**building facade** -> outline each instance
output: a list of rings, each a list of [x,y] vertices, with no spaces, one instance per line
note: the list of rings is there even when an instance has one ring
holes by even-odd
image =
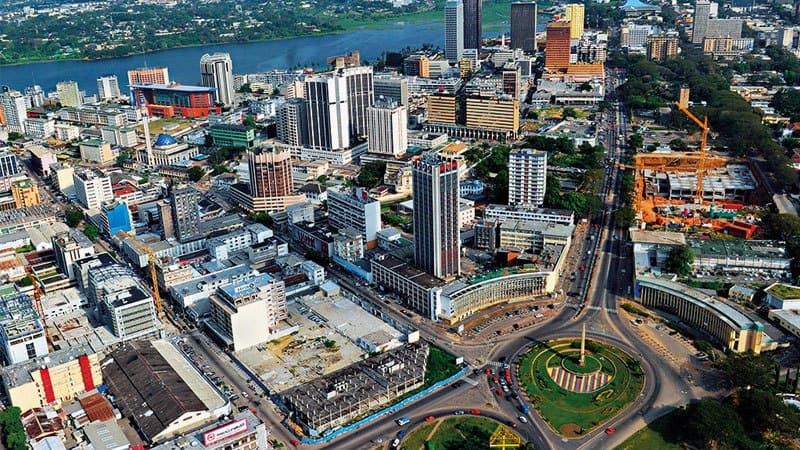
[[[73,81],[63,81],[56,84],[56,90],[59,101],[63,107],[80,107],[83,103],[81,94],[77,82]]]
[[[508,165],[509,177],[509,205],[523,205],[539,207],[543,204],[546,187],[547,161],[547,152],[528,149],[514,149],[510,152]]]
[[[211,54],[204,54],[200,60],[200,67],[201,85],[214,88],[214,102],[226,106],[233,105],[235,99],[234,94],[233,82],[232,61],[229,53],[215,53]]]
[[[458,162],[444,160],[433,154],[425,154],[422,158],[414,161],[412,168],[413,186],[413,200],[414,210],[413,219],[415,251],[415,264],[433,276],[444,279],[460,275],[459,178]]]
[[[25,97],[21,95],[18,91],[10,91],[6,86],[0,94],[0,107],[2,111],[0,118],[7,131],[21,134],[25,134],[27,117]]]
[[[98,170],[87,170],[73,173],[73,185],[78,202],[84,207],[88,209],[99,209],[102,203],[113,199],[113,193],[110,178]]]
[[[565,18],[570,24],[570,39],[580,39],[583,33],[585,8],[584,4],[580,3],[573,3],[571,4],[567,4],[565,8]]]
[[[192,186],[184,185],[172,189],[170,193],[170,202],[171,208],[172,226],[179,241],[183,242],[188,241],[199,236],[200,214],[198,203],[198,193]]]
[[[462,0],[448,0],[445,6],[445,56],[447,60],[454,63],[459,61],[462,57],[464,46],[464,8]]]
[[[330,150],[338,150],[348,148],[350,144],[349,104],[347,93],[347,81],[345,77],[335,76],[318,75],[305,79],[305,97],[307,101],[307,116],[308,146],[315,149]]]
[[[398,157],[405,154],[408,144],[407,115],[407,110],[405,106],[387,102],[378,102],[367,109],[367,132],[369,140],[368,152]]]
[[[97,78],[98,98],[100,100],[112,100],[119,99],[121,95],[117,76],[112,74],[106,74]]]
[[[473,49],[480,51],[482,42],[482,0],[463,0],[463,34],[464,32],[463,42],[464,48]]]
[[[553,72],[567,71],[570,61],[570,46],[571,27],[569,23],[565,22],[551,22],[547,24],[546,34],[547,44],[545,52],[545,68]]]
[[[377,233],[382,228],[379,201],[370,197],[365,189],[359,188],[350,190],[332,187],[327,190],[328,196],[328,216],[330,225],[341,230],[351,227],[363,236],[368,248],[373,248],[377,246]]]
[[[157,67],[153,68],[139,68],[128,71],[128,85],[143,84],[152,84],[169,85],[170,81],[169,72],[167,67]]]
[[[306,100],[303,98],[291,98],[278,107],[276,124],[277,126],[277,138],[281,141],[291,146],[298,147],[306,145],[308,140],[308,124]]]

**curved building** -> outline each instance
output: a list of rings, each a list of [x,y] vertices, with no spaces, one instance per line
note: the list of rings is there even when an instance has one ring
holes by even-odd
[[[764,328],[761,323],[753,321],[747,316],[730,305],[700,291],[679,283],[655,278],[637,278],[636,283],[637,298],[643,306],[661,310],[679,317],[683,323],[701,331],[731,351],[760,353]]]

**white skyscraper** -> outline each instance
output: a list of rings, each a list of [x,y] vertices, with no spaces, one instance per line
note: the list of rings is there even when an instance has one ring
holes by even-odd
[[[373,104],[374,100],[374,93],[373,70],[372,66],[351,66],[338,69],[339,76],[343,76],[346,80],[349,121],[350,132],[351,136],[363,136],[367,134],[366,113],[367,108]]]
[[[3,91],[0,94],[0,108],[2,108],[2,116],[3,122],[8,132],[25,133],[25,123],[27,118],[25,97],[21,95],[18,91],[9,91],[7,87],[3,87]]]
[[[120,91],[117,76],[112,74],[106,74],[108,75],[103,75],[97,78],[98,96],[98,100],[109,100],[118,99],[120,96]]]
[[[367,109],[367,119],[369,143],[368,151],[371,153],[391,155],[398,158],[405,153],[408,145],[407,130],[407,107],[391,102],[379,101]]]
[[[232,105],[234,101],[234,95],[232,65],[232,61],[229,53],[216,53],[212,54],[204,54],[201,58],[200,62],[201,82],[202,86],[212,87],[216,89],[214,93],[214,101],[223,105],[228,106]]]
[[[305,97],[307,101],[307,119],[308,147],[315,149],[330,150],[337,150],[349,148],[350,142],[349,109],[348,101],[346,78],[342,76],[317,75],[305,79]]]
[[[77,81],[64,81],[57,83],[56,88],[58,98],[62,106],[67,107],[79,107],[82,105],[83,101],[78,85]]]
[[[464,46],[464,40],[463,5],[462,0],[448,0],[445,9],[445,56],[451,62],[458,62],[462,57]]]
[[[508,187],[509,191],[509,205],[526,205],[540,207],[544,201],[547,166],[547,152],[529,149],[515,149],[510,152],[508,165],[509,177]]]

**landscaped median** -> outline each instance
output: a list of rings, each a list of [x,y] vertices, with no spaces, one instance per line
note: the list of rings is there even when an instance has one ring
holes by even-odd
[[[425,450],[434,449],[438,450],[459,449],[479,450],[488,449],[491,435],[500,427],[504,427],[509,431],[513,433],[509,427],[487,418],[470,416],[457,416],[440,419],[431,423],[426,423],[409,433],[400,446],[401,450]]]
[[[587,339],[584,364],[580,364],[580,341],[576,339],[560,339],[542,343],[534,347],[522,356],[519,366],[519,380],[531,403],[545,421],[558,433],[566,437],[578,437],[612,418],[631,403],[643,389],[644,377],[640,364],[621,350],[608,344]]]

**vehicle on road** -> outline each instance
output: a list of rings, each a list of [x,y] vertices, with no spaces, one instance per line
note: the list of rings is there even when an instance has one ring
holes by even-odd
[[[435,417],[432,415],[428,416],[423,420],[426,422],[431,422],[435,420]]]
[[[605,432],[608,436],[609,435],[613,434],[616,430],[614,427],[610,427],[605,430]]]
[[[295,446],[299,446],[300,444],[300,442],[298,440],[294,439],[293,438],[290,442],[291,445]]]
[[[391,448],[398,448],[398,447],[400,443],[400,439],[395,438],[391,445]]]
[[[526,417],[524,416],[519,416],[518,419],[523,423],[527,423],[528,421]]]
[[[513,428],[517,428],[517,423],[513,421],[509,421],[509,425]]]
[[[478,409],[472,409],[471,411],[470,409],[470,414],[475,415],[480,415],[481,413],[482,412]]]
[[[454,415],[464,415],[465,413],[465,411],[463,410],[458,410],[454,412]]]
[[[529,410],[529,408],[528,406],[523,404],[522,406],[521,404],[521,409],[524,414],[528,414]]]
[[[501,389],[500,390],[499,388],[495,390],[496,395],[501,396],[502,396],[503,393]]]
[[[410,421],[410,419],[406,417],[402,417],[398,419],[397,418],[396,422],[398,426],[403,426],[409,423]]]
[[[398,439],[402,439],[407,434],[407,430],[403,429],[399,431],[398,430],[396,437]]]

